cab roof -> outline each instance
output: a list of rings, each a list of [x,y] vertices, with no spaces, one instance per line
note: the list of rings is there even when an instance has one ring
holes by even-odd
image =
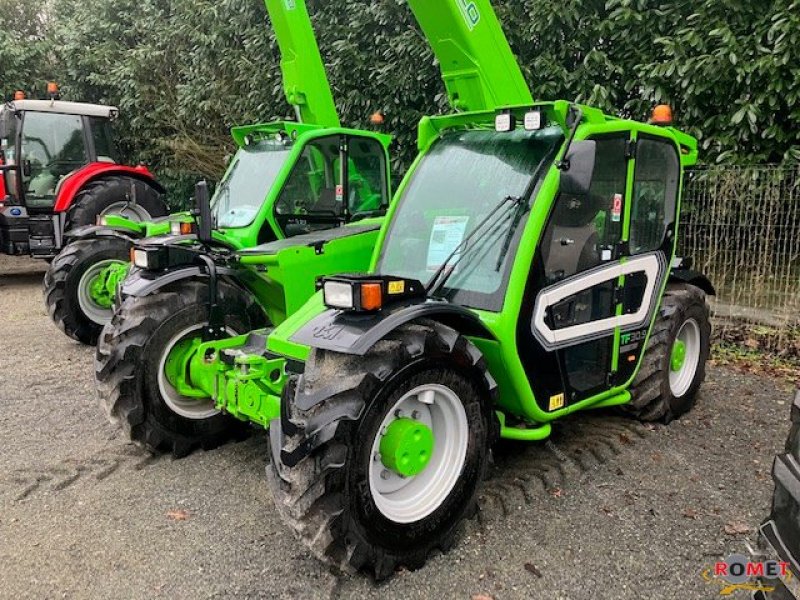
[[[117,107],[105,105],[71,102],[56,100],[42,100],[26,99],[24,100],[18,100],[7,103],[11,110],[18,111],[32,111],[97,117],[111,119],[116,118],[119,112]]]

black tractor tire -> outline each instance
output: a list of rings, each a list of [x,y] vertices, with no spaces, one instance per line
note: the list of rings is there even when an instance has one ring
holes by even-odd
[[[45,307],[52,320],[70,338],[87,345],[95,345],[104,324],[98,323],[85,313],[80,304],[79,297],[79,286],[82,277],[91,266],[106,260],[128,261],[132,241],[116,236],[102,236],[96,238],[76,240],[66,245],[51,263],[45,275],[43,285]]]
[[[281,516],[316,557],[338,572],[366,571],[380,581],[392,575],[398,567],[421,568],[433,551],[446,551],[454,544],[462,522],[477,512],[476,494],[488,468],[490,448],[499,436],[499,426],[492,406],[496,386],[478,349],[456,331],[436,322],[422,321],[400,327],[362,356],[352,356],[313,348],[302,376],[292,378],[283,393],[282,416],[270,425],[270,464],[267,468],[268,484]],[[382,422],[397,400],[423,382],[438,383],[454,391],[466,412],[468,427],[465,463],[452,489],[431,513],[416,521],[402,523],[386,517],[374,502],[368,476],[373,444]],[[297,461],[299,451],[306,454]]]
[[[101,333],[96,352],[95,375],[98,397],[111,421],[121,425],[132,441],[154,453],[170,453],[178,459],[199,448],[210,450],[232,440],[240,440],[247,436],[249,425],[221,412],[202,418],[191,418],[174,411],[165,400],[159,385],[159,374],[163,355],[170,340],[182,331],[208,322],[208,286],[202,281],[184,281],[145,297],[127,297],[115,311],[114,316]],[[219,281],[218,300],[225,309],[225,327],[233,333],[242,334],[268,325],[267,317],[252,295],[225,281]]]
[[[135,191],[136,204],[148,214],[150,218],[166,216],[169,212],[167,205],[157,189],[143,180],[125,176],[109,176],[92,181],[85,185],[76,195],[66,214],[65,231],[82,226],[96,224],[97,219],[111,204],[132,200]]]
[[[641,367],[630,389],[632,396],[629,404],[620,406],[620,410],[625,414],[646,422],[661,422],[666,424],[690,411],[696,403],[698,391],[705,377],[705,369],[710,350],[711,330],[708,305],[704,291],[691,284],[668,284],[653,330],[649,339]],[[670,382],[671,358],[673,346],[683,325],[691,320],[697,324],[699,332],[699,356],[695,372],[686,390],[676,396],[673,392]]]

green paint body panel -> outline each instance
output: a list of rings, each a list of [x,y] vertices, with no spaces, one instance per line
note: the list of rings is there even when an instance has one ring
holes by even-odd
[[[434,450],[435,442],[432,430],[425,424],[410,418],[398,418],[390,423],[385,434],[381,438],[379,446],[381,461],[386,468],[405,477],[411,477],[419,474],[427,467]]]
[[[492,109],[504,106],[532,104],[533,98],[504,34],[489,0],[441,0],[434,2],[427,0],[408,0],[408,4],[421,28],[438,61],[451,107],[458,111],[470,111]]]

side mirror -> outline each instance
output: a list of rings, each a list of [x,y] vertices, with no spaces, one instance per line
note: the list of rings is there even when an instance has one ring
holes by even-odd
[[[560,178],[560,193],[575,196],[588,195],[592,180],[595,166],[596,154],[596,142],[591,140],[572,142],[564,161]]]
[[[208,183],[204,180],[197,183],[195,187],[195,210],[197,225],[197,237],[200,242],[207,245],[212,242],[213,217],[211,212]]]

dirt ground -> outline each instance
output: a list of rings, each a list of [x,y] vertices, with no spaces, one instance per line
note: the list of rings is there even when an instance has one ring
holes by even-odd
[[[263,479],[267,453],[264,434],[255,433],[249,440],[179,460],[149,455],[130,444],[101,414],[93,388],[93,350],[68,340],[47,318],[40,296],[44,263],[3,257],[0,262],[0,598],[465,598],[483,595],[497,599],[718,598],[719,587],[702,580],[704,568],[755,541],[754,529],[768,511],[772,488],[769,474],[773,457],[786,439],[791,392],[789,383],[712,366],[695,412],[670,426],[649,428],[607,413],[584,414],[560,424],[547,444],[502,446],[490,479],[483,488],[480,517],[468,523],[458,544],[447,555],[434,557],[421,571],[400,573],[381,586],[362,576],[337,578],[320,566],[288,532],[275,513]]]

